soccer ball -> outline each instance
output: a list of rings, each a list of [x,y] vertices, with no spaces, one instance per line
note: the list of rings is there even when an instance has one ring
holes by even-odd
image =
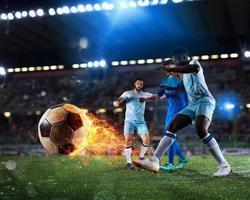
[[[44,113],[39,122],[38,127],[38,132],[41,143],[49,153],[54,154],[62,154],[66,155],[71,153],[76,150],[80,147],[83,147],[87,139],[88,133],[88,129],[90,125],[88,118],[82,110],[75,106],[70,104],[60,104],[55,106],[51,107]]]

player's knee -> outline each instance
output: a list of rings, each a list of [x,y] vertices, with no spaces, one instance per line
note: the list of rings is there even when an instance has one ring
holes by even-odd
[[[169,131],[173,133],[177,132],[178,131],[178,127],[174,122],[170,124],[168,130]]]
[[[197,135],[201,138],[204,138],[207,134],[208,133],[206,129],[203,127],[196,126],[196,131]]]

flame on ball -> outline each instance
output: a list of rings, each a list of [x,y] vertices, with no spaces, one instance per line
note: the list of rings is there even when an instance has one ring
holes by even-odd
[[[88,135],[87,140],[82,143],[75,151],[70,154],[72,156],[84,154],[85,155],[121,155],[124,147],[124,142],[123,135],[105,120],[97,118],[96,116],[90,113],[86,114],[85,110],[82,110],[87,117],[88,123],[90,125],[88,128]]]

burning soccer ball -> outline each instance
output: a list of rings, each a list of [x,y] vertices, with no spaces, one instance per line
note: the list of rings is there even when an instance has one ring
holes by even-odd
[[[70,104],[61,104],[49,108],[43,115],[40,120],[38,126],[38,132],[41,143],[49,153],[54,154],[62,154],[66,155],[71,153],[79,148],[84,146],[84,144],[87,140],[88,133],[88,129],[90,125],[88,118],[82,110],[75,106]]]

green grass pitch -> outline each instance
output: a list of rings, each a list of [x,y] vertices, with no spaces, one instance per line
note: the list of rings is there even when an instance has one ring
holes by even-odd
[[[152,173],[148,171],[124,171],[124,157],[76,157],[72,158],[61,156],[41,156],[29,157],[25,156],[13,157],[1,157],[0,158],[0,199],[26,199],[71,200],[86,200],[90,199],[97,200],[138,200],[142,199],[144,200],[191,199],[203,200],[212,199],[234,200],[239,199],[245,200],[250,199],[250,156],[235,156],[227,157],[233,168],[233,172],[230,176],[222,178],[214,178],[212,175],[217,169],[215,162],[210,156],[194,156],[188,157],[189,162],[185,169],[167,172]],[[16,162],[16,168],[12,170],[6,169],[6,163],[9,159]]]

